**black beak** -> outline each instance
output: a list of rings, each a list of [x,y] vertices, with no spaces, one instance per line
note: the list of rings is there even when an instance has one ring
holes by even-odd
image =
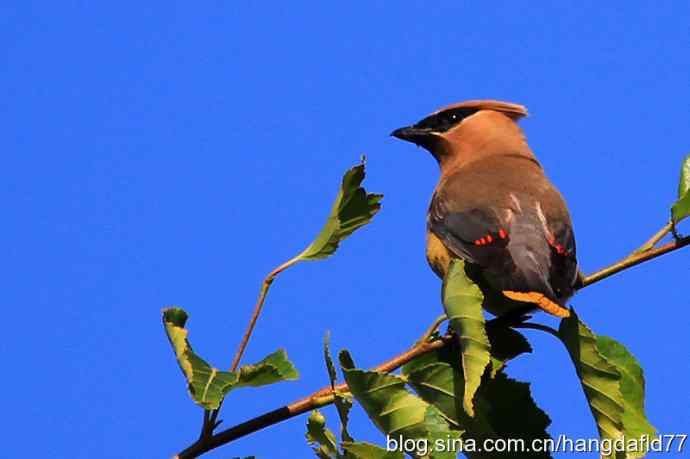
[[[431,130],[427,128],[420,128],[413,126],[409,126],[394,130],[390,135],[397,138],[414,143],[418,145],[423,146],[427,145],[433,134]]]

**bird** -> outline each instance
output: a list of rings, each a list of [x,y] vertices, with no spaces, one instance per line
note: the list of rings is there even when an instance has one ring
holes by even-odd
[[[440,177],[433,193],[427,214],[426,258],[433,271],[443,279],[452,259],[458,258],[466,262],[466,270],[477,284],[495,293],[500,300],[493,305],[484,302],[485,309],[497,316],[506,313],[506,304],[532,311],[538,308],[558,317],[569,317],[569,311],[566,304],[577,288],[579,277],[574,230],[566,202],[559,191],[546,176],[542,166],[530,148],[518,121],[529,113],[524,105],[494,100],[470,100],[443,107],[415,124],[394,130],[391,135],[428,150],[440,166]]]

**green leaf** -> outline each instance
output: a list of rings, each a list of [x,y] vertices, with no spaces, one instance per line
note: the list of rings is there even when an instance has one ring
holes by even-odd
[[[597,425],[601,438],[617,439],[622,435],[623,400],[620,390],[620,375],[614,366],[607,361],[598,351],[596,335],[580,320],[573,310],[570,318],[563,319],[559,328],[559,333],[571,357]]]
[[[619,343],[608,337],[597,337],[579,318],[572,309],[572,315],[561,322],[559,333],[573,361],[591,410],[596,422],[601,438],[613,440],[624,437],[627,441],[645,434],[652,435],[655,431],[644,416],[644,380],[641,368],[635,358]],[[644,453],[631,452],[626,455],[622,453],[611,457],[622,458],[642,457]]]
[[[690,216],[690,192],[687,192],[684,197],[680,199],[673,205],[672,210],[672,221],[675,226],[681,221]]]
[[[551,438],[547,430],[551,422],[547,414],[537,406],[531,395],[530,384],[514,380],[500,370],[495,377],[482,383],[477,394],[477,410],[486,414],[486,418],[496,438],[512,438],[523,439],[525,445],[531,445],[535,439],[545,440]],[[531,458],[551,458],[549,452],[525,451],[524,452],[514,453],[512,457]],[[486,435],[480,430],[473,428],[467,432],[469,438],[483,439]]]
[[[401,372],[408,382],[423,399],[440,409],[442,413],[457,424],[464,427],[472,419],[466,416],[462,406],[464,391],[464,381],[463,370],[457,358],[460,352],[459,345],[453,344],[419,356],[404,365]],[[490,382],[506,364],[508,360],[512,359],[524,353],[531,352],[531,348],[523,335],[516,331],[503,326],[494,326],[490,321],[486,329],[491,345],[491,361],[495,366],[490,373],[485,373],[480,387]]]
[[[597,348],[603,357],[616,368],[620,375],[620,390],[623,401],[623,411],[622,422],[626,439],[638,439],[645,435],[651,437],[656,434],[655,428],[650,424],[645,415],[644,408],[645,383],[642,369],[637,360],[622,344],[609,337],[603,336],[597,336]],[[627,457],[641,457],[645,454],[635,455],[632,451]]]
[[[446,419],[438,409],[406,390],[404,380],[398,376],[372,371],[356,369],[348,352],[343,350],[340,354],[341,366],[349,387],[353,395],[362,406],[377,427],[391,439],[409,443],[418,446],[413,452],[419,456],[443,459],[455,458],[456,454],[451,451],[431,451],[437,438],[444,442],[459,438],[460,432],[451,428]]]
[[[308,442],[317,456],[322,459],[334,459],[338,457],[338,451],[335,436],[330,430],[326,428],[326,421],[324,416],[317,410],[313,410],[307,421],[307,427],[306,438]]]
[[[331,332],[327,331],[324,336],[324,357],[326,364],[330,383],[331,387],[335,386],[337,378],[336,368],[333,362],[330,351],[330,333]]]
[[[456,259],[451,262],[443,284],[443,302],[451,327],[460,340],[462,365],[464,371],[465,379],[463,406],[469,416],[474,416],[474,409],[473,398],[481,382],[482,376],[490,360],[490,344],[485,329],[485,323],[482,308],[482,304],[484,297],[479,287],[466,275],[464,262]]]
[[[337,250],[339,243],[360,227],[370,222],[373,217],[380,209],[383,195],[370,193],[360,186],[365,176],[365,164],[363,162],[348,171],[343,178],[340,190],[327,221],[321,231],[311,244],[296,258],[300,260],[314,260],[326,258],[331,255]]]
[[[457,357],[460,353],[459,344],[454,344],[422,355],[405,364],[402,369],[402,373],[405,380],[423,400],[439,409],[441,413],[455,425],[466,429],[470,424],[482,423],[484,419],[482,412],[474,419],[468,416],[462,406],[464,394],[464,381],[462,367]],[[485,424],[486,431],[491,429]]]
[[[216,409],[230,390],[239,387],[256,387],[281,381],[297,379],[298,374],[283,349],[275,352],[256,364],[243,366],[236,372],[223,371],[212,367],[204,360],[194,353],[188,340],[188,330],[184,327],[189,315],[181,308],[171,307],[163,310],[163,321],[165,330],[176,356],[178,362],[187,381],[190,395],[195,402],[207,410]]]
[[[256,364],[250,365],[243,365],[239,370],[240,377],[238,382],[234,387],[257,387],[271,384],[282,381],[298,379],[299,373],[288,358],[285,350],[281,349],[271,354]]]
[[[486,332],[490,343],[491,369],[490,375],[492,378],[502,369],[506,366],[509,361],[524,353],[531,353],[532,349],[526,338],[520,333],[514,329],[501,324],[497,325],[489,321],[486,325]]]
[[[348,459],[404,459],[404,454],[399,451],[388,451],[385,449],[367,442],[343,442],[342,445]]]
[[[165,330],[176,355],[179,364],[187,380],[190,395],[195,402],[206,409],[216,409],[225,395],[238,381],[239,377],[237,373],[221,371],[212,367],[192,351],[187,338],[188,332],[184,327],[188,318],[187,313],[181,308],[168,308],[163,310],[163,319]]]
[[[678,189],[678,199],[672,208],[672,221],[674,225],[678,223],[690,215],[690,154],[685,159],[682,165]]]
[[[403,366],[403,375],[421,398],[436,407],[447,417],[459,425],[464,430],[463,441],[473,440],[477,445],[486,439],[508,438],[523,439],[528,446],[535,439],[550,438],[546,430],[550,422],[548,416],[536,405],[531,396],[528,384],[507,378],[503,372],[499,371],[492,375],[486,372],[475,398],[476,412],[474,417],[467,416],[462,407],[464,385],[462,369],[456,357],[460,349],[455,345],[442,348],[420,356]],[[546,453],[525,453],[520,457],[551,457]],[[483,457],[480,455],[474,455],[467,451],[468,457]]]
[[[335,366],[330,353],[330,334],[328,331],[324,337],[324,356],[329,376],[330,384],[334,394],[334,401],[341,423],[341,440],[344,442],[352,442],[353,440],[348,431],[349,412],[350,412],[352,405],[352,401],[350,397],[335,390],[337,375]]]
[[[682,164],[678,189],[678,198],[681,198],[687,194],[690,190],[690,153],[685,159]]]

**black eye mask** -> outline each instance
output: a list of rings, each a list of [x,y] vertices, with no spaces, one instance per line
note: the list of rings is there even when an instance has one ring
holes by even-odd
[[[456,108],[443,111],[429,116],[423,119],[413,126],[418,129],[427,129],[436,132],[445,132],[462,121],[463,119],[472,115],[480,110],[473,108]]]

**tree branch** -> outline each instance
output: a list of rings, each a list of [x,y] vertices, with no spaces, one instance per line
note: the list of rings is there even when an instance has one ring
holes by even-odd
[[[333,388],[325,387],[302,399],[249,420],[213,435],[206,435],[178,454],[175,459],[193,459],[204,453],[242,437],[314,409],[331,404],[334,400]],[[690,244],[690,237],[679,238],[660,247],[654,248],[655,244],[663,238],[671,229],[667,226],[657,233],[637,251],[617,263],[584,277],[580,289],[593,284],[627,269],[667,253],[677,250]],[[375,370],[381,372],[393,371],[416,357],[444,346],[451,342],[451,338],[443,337],[433,341],[422,342],[403,353],[378,366]],[[287,262],[276,269],[266,278],[252,320],[235,359],[238,362],[259,313],[269,286],[275,275],[293,263]],[[343,383],[334,387],[337,392],[347,392],[347,385]],[[522,324],[522,328],[535,328],[545,331],[539,324],[530,324],[526,327]],[[503,317],[487,321],[487,325],[495,321],[504,321]],[[441,317],[434,322],[432,332],[440,323]],[[647,250],[639,251],[648,246]]]
[[[341,393],[349,391],[346,382],[332,388],[328,386],[321,389],[304,398],[282,407],[271,411],[213,435],[202,438],[174,457],[178,459],[191,459],[220,446],[269,426],[299,415],[317,408],[328,405],[334,402],[334,391]],[[421,355],[442,347],[453,340],[449,337],[442,337],[433,341],[422,343],[376,367],[375,371],[389,373],[415,358]]]
[[[596,272],[584,278],[582,288],[586,287],[629,268],[650,260],[667,253],[677,250],[690,244],[690,237],[684,237],[666,244],[657,248],[651,248],[643,252],[634,253],[622,260],[610,266]]]

